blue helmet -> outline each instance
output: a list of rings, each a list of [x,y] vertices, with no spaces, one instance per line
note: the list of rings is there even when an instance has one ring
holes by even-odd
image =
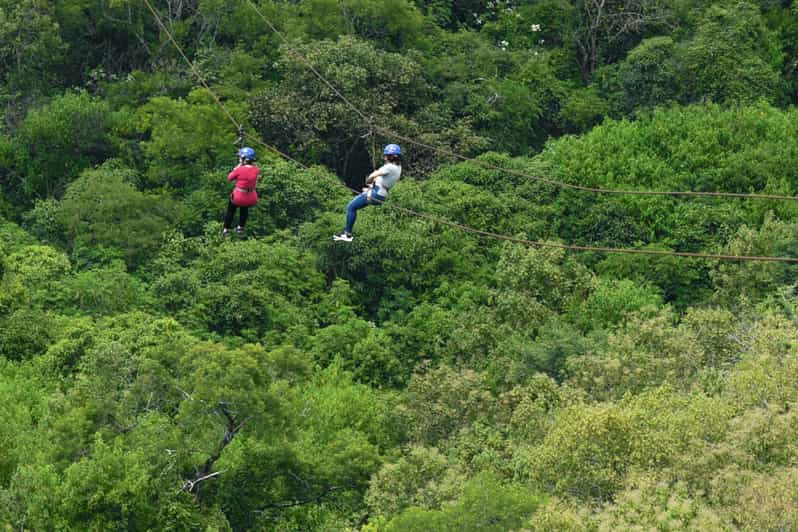
[[[388,144],[384,149],[384,155],[393,155],[397,156],[401,155],[401,149],[399,145],[395,144]]]
[[[238,150],[238,156],[243,159],[252,161],[256,160],[256,153],[254,149],[250,147],[244,147]]]

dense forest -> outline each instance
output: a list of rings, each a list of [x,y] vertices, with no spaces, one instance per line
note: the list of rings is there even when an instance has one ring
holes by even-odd
[[[683,191],[798,196],[798,0],[0,0],[0,527],[4,530],[306,530],[421,531],[797,530],[798,514],[798,266],[785,261],[741,261],[667,255],[671,252],[798,258],[798,199],[600,194],[559,185],[634,191]],[[334,242],[353,188],[360,188],[388,142],[403,146],[403,176],[383,207],[361,210],[353,243]],[[230,185],[226,178],[243,143],[258,150],[260,204],[252,209],[246,235],[221,236]],[[667,253],[658,255],[567,250],[560,244]],[[441,221],[516,239],[487,238]]]

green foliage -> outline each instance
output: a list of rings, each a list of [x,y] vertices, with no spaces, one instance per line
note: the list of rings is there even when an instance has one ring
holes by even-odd
[[[159,194],[141,192],[129,182],[135,178],[133,171],[118,165],[109,163],[97,169],[85,172],[69,186],[58,208],[58,217],[66,232],[66,236],[73,249],[73,253],[86,265],[103,264],[102,255],[98,255],[98,248],[119,249],[128,265],[135,267],[160,244],[160,236],[169,229],[175,217],[176,204],[169,198]]]
[[[431,0],[433,1],[415,2],[424,13],[432,18],[439,26],[454,30],[464,27],[479,27],[481,23],[478,16],[485,13],[488,9],[488,3],[483,0],[472,0],[456,3],[445,0]]]
[[[513,292],[520,292],[542,304],[545,308],[560,311],[567,309],[577,300],[582,298],[587,290],[590,275],[584,266],[567,256],[562,248],[528,248],[517,245],[507,244],[498,265],[497,280],[502,289]]]
[[[564,138],[554,144],[540,157],[554,169],[549,175],[570,182],[606,188],[632,188],[678,191],[687,190],[730,191],[789,190],[794,179],[782,164],[793,157],[793,150],[779,140],[793,135],[794,123],[790,115],[768,106],[760,106],[724,110],[713,106],[658,110],[635,121],[607,122],[582,138]],[[733,238],[741,223],[748,220],[757,227],[765,216],[764,208],[749,202],[738,205],[733,203],[674,200],[612,196],[590,196],[568,192],[560,193],[557,202],[562,215],[554,220],[560,237],[571,242],[600,243],[623,247],[648,245],[655,249],[689,250],[719,248]],[[682,308],[704,298],[712,285],[709,276],[709,263],[675,261],[665,258],[636,258],[619,256],[606,258],[599,271],[655,284],[663,290],[667,300],[675,301]],[[783,217],[791,216],[791,206],[778,206]],[[780,159],[773,158],[774,152],[781,152]]]
[[[705,503],[695,498],[684,483],[671,484],[662,482],[658,483],[641,480],[638,486],[628,488],[620,494],[615,502],[595,518],[598,531],[640,528],[653,528],[664,531],[691,531],[726,530],[727,525],[716,512]]]
[[[559,530],[565,532],[578,532],[586,530],[591,530],[588,518],[580,511],[557,497],[553,497],[543,503],[523,530],[531,532],[543,532],[551,530]]]
[[[565,138],[553,144],[542,156],[557,170],[556,175],[564,180],[592,186],[635,187],[662,190],[716,190],[748,192],[778,185],[773,176],[784,178],[784,183],[793,183],[795,179],[783,163],[795,156],[789,144],[782,141],[795,135],[795,125],[791,114],[766,105],[727,109],[711,106],[676,107],[658,110],[635,121],[609,121],[583,137]],[[642,207],[648,199],[623,203]],[[660,198],[658,205],[664,209],[669,205]],[[702,206],[705,212],[720,208]]]
[[[56,335],[55,327],[56,321],[53,316],[42,311],[32,310],[23,308],[12,312],[1,319],[0,326],[0,356],[10,360],[24,360],[29,359],[36,355],[44,353]]]
[[[202,256],[191,265],[194,275],[177,268],[170,277],[159,280],[159,285],[173,294],[169,304],[178,309],[178,315],[190,322],[202,324],[205,329],[219,334],[239,336],[249,341],[263,340],[272,345],[280,345],[284,339],[299,341],[306,338],[315,318],[312,308],[304,308],[303,304],[320,300],[325,277],[314,269],[314,256],[289,245],[252,240],[237,242],[220,242],[211,247],[205,247]],[[171,291],[180,290],[182,294]]]
[[[64,275],[71,270],[70,262],[64,254],[48,246],[33,245],[27,246],[16,252],[8,254],[4,260],[4,281],[16,282],[33,287],[43,285]]]
[[[425,25],[422,16],[413,3],[402,0],[375,1],[371,0],[346,0],[342,2],[333,2],[329,0],[313,0],[302,4],[299,10],[299,22],[302,32],[315,39],[335,38],[343,34],[355,35],[362,39],[372,41],[387,49],[395,50],[404,48],[414,41],[420,38]]]
[[[366,500],[371,511],[376,515],[393,516],[412,506],[429,509],[439,509],[444,501],[452,500],[461,490],[459,483],[463,479],[458,477],[446,478],[449,467],[447,459],[435,448],[412,446],[406,454],[395,463],[385,464],[372,478]]]
[[[301,389],[296,405],[302,418],[300,426],[311,447],[306,450],[310,462],[324,460],[324,455],[313,456],[319,445],[325,445],[335,441],[342,434],[359,435],[377,450],[390,448],[396,441],[397,433],[389,410],[390,404],[371,387],[352,382],[352,376],[334,365],[318,373],[312,381]],[[330,463],[325,467],[340,468],[348,467],[350,463]]]
[[[455,435],[460,428],[468,426],[478,418],[490,417],[493,398],[484,375],[469,370],[457,371],[446,366],[442,366],[415,376],[409,383],[402,402],[398,407],[397,413],[400,418],[411,441],[420,443],[433,445]]]
[[[245,420],[255,423],[262,423],[261,416],[277,417],[276,401],[267,395],[255,391],[268,389],[269,373],[267,369],[268,359],[262,347],[255,345],[246,345],[233,351],[214,344],[199,344],[186,353],[181,363],[186,372],[181,387],[190,398],[182,403],[178,417],[193,420],[205,418],[207,424],[227,423],[219,413],[225,416],[234,416],[237,421],[234,425]]]
[[[330,234],[343,226],[345,219],[344,204],[338,214],[319,219],[313,226],[303,228],[302,240],[318,252],[324,270],[348,279],[363,293],[368,294],[367,302],[372,302],[387,290],[417,292],[434,289],[444,280],[457,281],[474,276],[481,277],[488,250],[480,245],[478,240],[453,229],[438,227],[431,221],[408,218],[394,210],[375,208],[363,209],[358,215],[356,230],[358,237],[348,248],[342,248],[328,239]],[[397,191],[390,201],[403,201],[403,192]]]
[[[453,149],[469,151],[477,142],[467,124],[459,120],[452,122],[442,109],[422,106],[430,89],[424,78],[417,56],[380,51],[373,44],[350,37],[342,37],[337,41],[320,41],[310,45],[283,46],[277,65],[285,81],[256,93],[250,102],[250,120],[265,141],[308,162],[321,162],[332,168],[349,182],[359,186],[361,177],[372,170],[371,139],[363,139],[364,130],[368,129],[362,118],[340,99],[336,91],[346,95],[346,99],[362,113],[366,113],[374,124],[405,132],[426,141],[442,142]],[[410,158],[404,170],[427,169],[436,165],[422,151]],[[325,84],[308,68],[308,64],[332,84],[335,91]],[[380,144],[394,141],[380,133],[378,140]]]
[[[529,452],[526,458],[531,464],[532,478],[547,490],[559,494],[587,498],[607,499],[621,486],[627,465],[626,457],[631,451],[632,427],[629,420],[618,409],[604,406],[589,407],[579,406],[560,411],[554,428],[547,434],[543,443]]]
[[[31,94],[38,95],[50,93],[53,86],[60,76],[59,67],[64,52],[68,45],[62,39],[52,3],[39,0],[23,0],[19,1],[3,1],[0,6],[0,79],[3,84],[2,92],[16,98]]]
[[[75,273],[52,284],[48,293],[36,293],[34,300],[64,313],[77,313],[97,315],[108,315],[127,312],[137,309],[145,309],[151,306],[152,300],[147,297],[145,286],[139,280],[128,273],[124,264],[118,260],[108,265]]]
[[[64,523],[57,511],[60,502],[58,490],[60,479],[54,466],[47,464],[33,466],[27,465],[17,469],[9,489],[0,492],[0,506],[3,510],[1,518],[4,526],[22,525],[45,528]]]
[[[116,120],[106,101],[92,97],[85,92],[75,93],[69,92],[55,98],[48,104],[32,109],[27,115],[15,134],[15,173],[21,177],[23,183],[17,193],[19,197],[27,201],[37,198],[61,197],[69,183],[85,169],[106,159],[114,153],[109,136]]]
[[[566,96],[560,104],[559,118],[562,123],[561,127],[567,132],[581,132],[590,130],[594,126],[598,125],[609,112],[609,105],[606,100],[599,95],[597,90],[592,87],[580,90],[575,90]]]
[[[13,253],[23,247],[31,245],[36,243],[32,236],[17,225],[4,219],[0,219],[0,253],[5,257]]]
[[[727,103],[750,103],[763,99],[769,102],[777,102],[783,98],[784,83],[779,74],[783,59],[779,44],[774,37],[764,26],[758,7],[750,2],[739,2],[732,9],[716,6],[709,7],[693,38],[685,43],[678,56],[677,66],[679,70],[677,77],[684,101],[691,102],[703,100]]]
[[[19,251],[8,254],[3,262],[3,275],[0,284],[1,289],[0,296],[0,309],[3,313],[8,312],[16,308],[25,308],[32,304],[37,293],[46,292],[50,284],[71,271],[71,265],[67,257],[62,253],[50,247],[37,245],[22,247]]]
[[[606,255],[606,257],[596,265],[597,272],[620,279],[634,280],[640,286],[656,287],[662,294],[664,300],[672,304],[678,309],[682,309],[694,303],[705,300],[711,294],[709,277],[711,268],[707,262],[697,261],[686,261],[677,257],[621,254]],[[670,251],[666,246],[652,245],[643,248],[661,251]]]
[[[693,331],[683,327],[671,328],[672,316],[668,308],[660,310],[645,308],[625,322],[622,329],[608,337],[607,346],[600,351],[567,360],[567,372],[571,377],[574,384],[584,388],[594,397],[604,398],[619,397],[628,392],[639,392],[648,387],[669,383],[686,387],[705,364],[707,355],[696,340]]]
[[[0,528],[42,530],[706,530],[794,529],[798,383],[796,270],[789,264],[686,259],[673,256],[570,252],[557,247],[561,242],[629,248],[796,257],[794,202],[596,194],[553,187],[547,179],[610,189],[797,193],[798,119],[784,104],[795,97],[796,16],[789,2],[604,2],[549,0],[526,2],[367,0],[258,1],[257,8],[287,39],[273,33],[247,1],[172,2],[158,13],[191,63],[190,67],[143,3],[126,0],[0,1],[0,98],[4,109],[0,149]],[[314,168],[284,162],[250,135],[262,173],[246,234],[227,239],[220,235],[237,135],[230,119]],[[358,188],[388,142],[402,144],[404,176],[384,207],[361,210],[355,240],[347,246],[329,239],[343,225],[348,186]],[[545,244],[531,247],[485,239],[433,218]]]
[[[667,36],[647,38],[630,52],[625,59],[614,68],[598,74],[601,84],[609,87],[604,91],[609,92],[614,115],[627,116],[639,111],[652,109],[658,106],[666,106],[677,100],[679,93],[676,77],[678,59],[674,58],[675,46],[672,38]]]
[[[232,95],[236,94],[235,88],[244,91],[251,91],[260,88],[265,84],[261,78],[267,69],[267,57],[253,55],[241,49],[229,50],[225,48],[211,48],[198,51],[196,65],[206,82],[216,84],[224,81],[224,91]],[[205,2],[206,6],[211,2]]]
[[[137,111],[135,118],[136,131],[148,137],[142,144],[143,155],[150,171],[147,174],[147,185],[156,188],[167,187],[179,190],[194,189],[194,175],[228,161],[232,167],[235,162],[235,151],[232,144],[235,139],[235,128],[230,125],[228,116],[217,104],[212,95],[205,89],[195,89],[184,99],[177,100],[159,96],[153,97]],[[235,102],[225,102],[227,112],[240,117],[244,114],[242,105]]]
[[[152,489],[152,480],[146,469],[143,455],[106,445],[103,440],[95,442],[95,451],[93,457],[79,461],[67,468],[64,474],[64,484],[61,489],[63,514],[64,521],[92,529],[121,530],[127,529],[152,526],[155,522],[155,507],[147,503]]]
[[[185,98],[193,87],[187,76],[176,76],[174,72],[159,70],[150,72],[134,69],[126,74],[125,79],[115,80],[109,80],[102,84],[102,91],[106,100],[116,109],[122,109],[129,108],[136,109],[146,104],[151,97],[169,95],[174,98]],[[130,133],[135,130],[135,124],[118,124],[120,133]]]
[[[489,475],[482,475],[474,478],[464,486],[463,497],[439,511],[431,511],[418,508],[410,508],[387,523],[384,529],[388,531],[416,531],[429,530],[442,531],[475,530],[498,531],[512,529],[518,526],[533,513],[542,500],[539,496],[518,485],[505,485]]]
[[[63,245],[64,241],[65,229],[59,219],[59,202],[51,198],[42,200],[40,199],[35,200],[34,207],[30,210],[23,214],[23,222],[28,231],[40,239],[55,245]]]
[[[795,510],[796,498],[794,488],[798,473],[795,468],[785,468],[776,471],[773,475],[756,475],[747,486],[741,487],[737,504],[728,510],[730,517],[744,529],[755,530],[763,530],[788,529],[798,526],[798,515]]]
[[[0,363],[0,427],[0,442],[5,450],[0,461],[0,485],[8,486],[19,465],[25,463],[27,456],[41,448],[41,442],[37,442],[36,433],[33,429],[38,420],[46,416],[49,409],[46,399],[53,388],[52,382],[37,373],[33,365],[18,365],[4,361]]]
[[[532,149],[538,149],[546,142],[548,135],[558,131],[561,102],[566,98],[567,90],[564,83],[557,79],[552,65],[544,58],[535,57],[520,66],[512,78],[489,81],[481,85],[479,92],[472,97],[466,112],[474,117],[475,125],[489,134],[495,141],[494,149],[515,154],[525,153]]]
[[[404,381],[412,369],[408,362],[400,360],[390,347],[388,335],[367,322],[351,320],[343,324],[334,324],[319,331],[312,339],[313,351],[318,361],[325,366],[337,357],[345,369],[350,370],[357,381],[377,385],[395,385]]]
[[[792,402],[798,393],[791,380],[798,369],[798,362],[793,352],[796,337],[792,322],[777,317],[768,317],[757,323],[746,343],[751,353],[741,359],[734,372],[729,378],[725,392],[729,398],[742,406],[752,407],[756,405],[770,404],[783,405]]]
[[[774,291],[776,285],[792,285],[797,281],[795,268],[785,264],[763,263],[732,264],[718,264],[711,274],[715,288],[715,299],[726,305],[732,305],[741,301],[758,301]],[[796,226],[778,220],[769,215],[757,231],[744,226],[738,230],[736,237],[726,247],[727,254],[760,256],[769,255],[786,255],[794,251]]]
[[[733,408],[719,399],[675,394],[667,388],[661,388],[639,396],[627,396],[621,403],[576,404],[559,409],[541,443],[522,450],[516,457],[516,468],[523,477],[560,496],[575,497],[582,500],[611,500],[623,487],[630,470],[637,468],[663,468],[697,452],[693,447],[721,439],[726,435],[728,422],[733,415]]]
[[[572,321],[583,331],[605,330],[622,323],[627,316],[646,307],[662,306],[662,298],[657,292],[649,287],[638,285],[628,280],[615,281],[598,278],[589,296],[577,307],[570,313]]]
[[[302,153],[318,159],[336,169],[340,175],[350,176],[349,159],[340,160],[340,154],[363,150],[361,157],[368,155],[367,146],[360,138],[366,126],[355,113],[338,99],[337,94],[319,80],[303,61],[307,61],[351,101],[357,108],[376,115],[376,121],[388,124],[389,115],[402,109],[411,108],[424,92],[424,85],[419,66],[412,59],[377,50],[373,45],[347,36],[335,41],[321,41],[319,45],[284,47],[279,65],[287,83],[258,92],[251,103],[250,119],[266,142],[273,144],[292,153]]]
[[[586,337],[568,322],[553,319],[549,321],[538,330],[538,335],[531,345],[522,339],[522,345],[517,349],[522,356],[519,361],[509,367],[511,371],[520,374],[509,382],[523,382],[524,379],[537,372],[543,372],[556,377],[561,377],[567,360],[572,357],[581,355],[594,349],[594,340]],[[516,367],[520,361],[522,368]],[[506,343],[501,346],[506,348]]]
[[[322,209],[331,209],[345,202],[345,192],[338,184],[338,178],[325,169],[318,167],[305,171],[281,159],[270,158],[261,152],[258,163],[261,173],[258,182],[259,204],[250,210],[252,215],[247,223],[247,230],[252,234],[261,235],[279,229],[293,228],[316,217]],[[228,171],[220,172],[205,172],[197,177],[193,190],[183,202],[186,208],[181,211],[180,229],[190,234],[200,234],[209,219],[222,219],[233,184],[226,179]]]
[[[84,86],[93,91],[104,82],[121,78],[132,69],[139,68],[146,63],[148,50],[141,45],[143,39],[151,39],[153,30],[156,24],[144,5],[122,0],[107,2],[95,0],[57,2],[52,8],[59,27],[59,35],[69,46],[63,51],[60,71],[67,86]]]

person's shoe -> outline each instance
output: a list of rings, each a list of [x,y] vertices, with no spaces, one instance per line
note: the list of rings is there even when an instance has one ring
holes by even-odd
[[[236,233],[240,235],[244,233],[244,228],[241,226],[237,226],[235,229]]]
[[[222,230],[222,236],[226,238],[227,237],[231,236],[230,230],[226,228]]]
[[[342,232],[335,235],[333,235],[333,240],[337,241],[350,242],[353,240],[353,236],[351,233],[343,232]]]

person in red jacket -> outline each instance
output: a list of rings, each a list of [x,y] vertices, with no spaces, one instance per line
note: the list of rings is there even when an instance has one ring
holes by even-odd
[[[229,236],[231,226],[236,209],[240,210],[238,226],[234,229],[238,234],[243,233],[248,216],[248,209],[259,201],[256,188],[260,170],[254,163],[257,155],[252,147],[243,147],[238,151],[239,163],[228,175],[228,181],[235,181],[235,187],[230,196],[227,210],[224,221],[223,236]]]

